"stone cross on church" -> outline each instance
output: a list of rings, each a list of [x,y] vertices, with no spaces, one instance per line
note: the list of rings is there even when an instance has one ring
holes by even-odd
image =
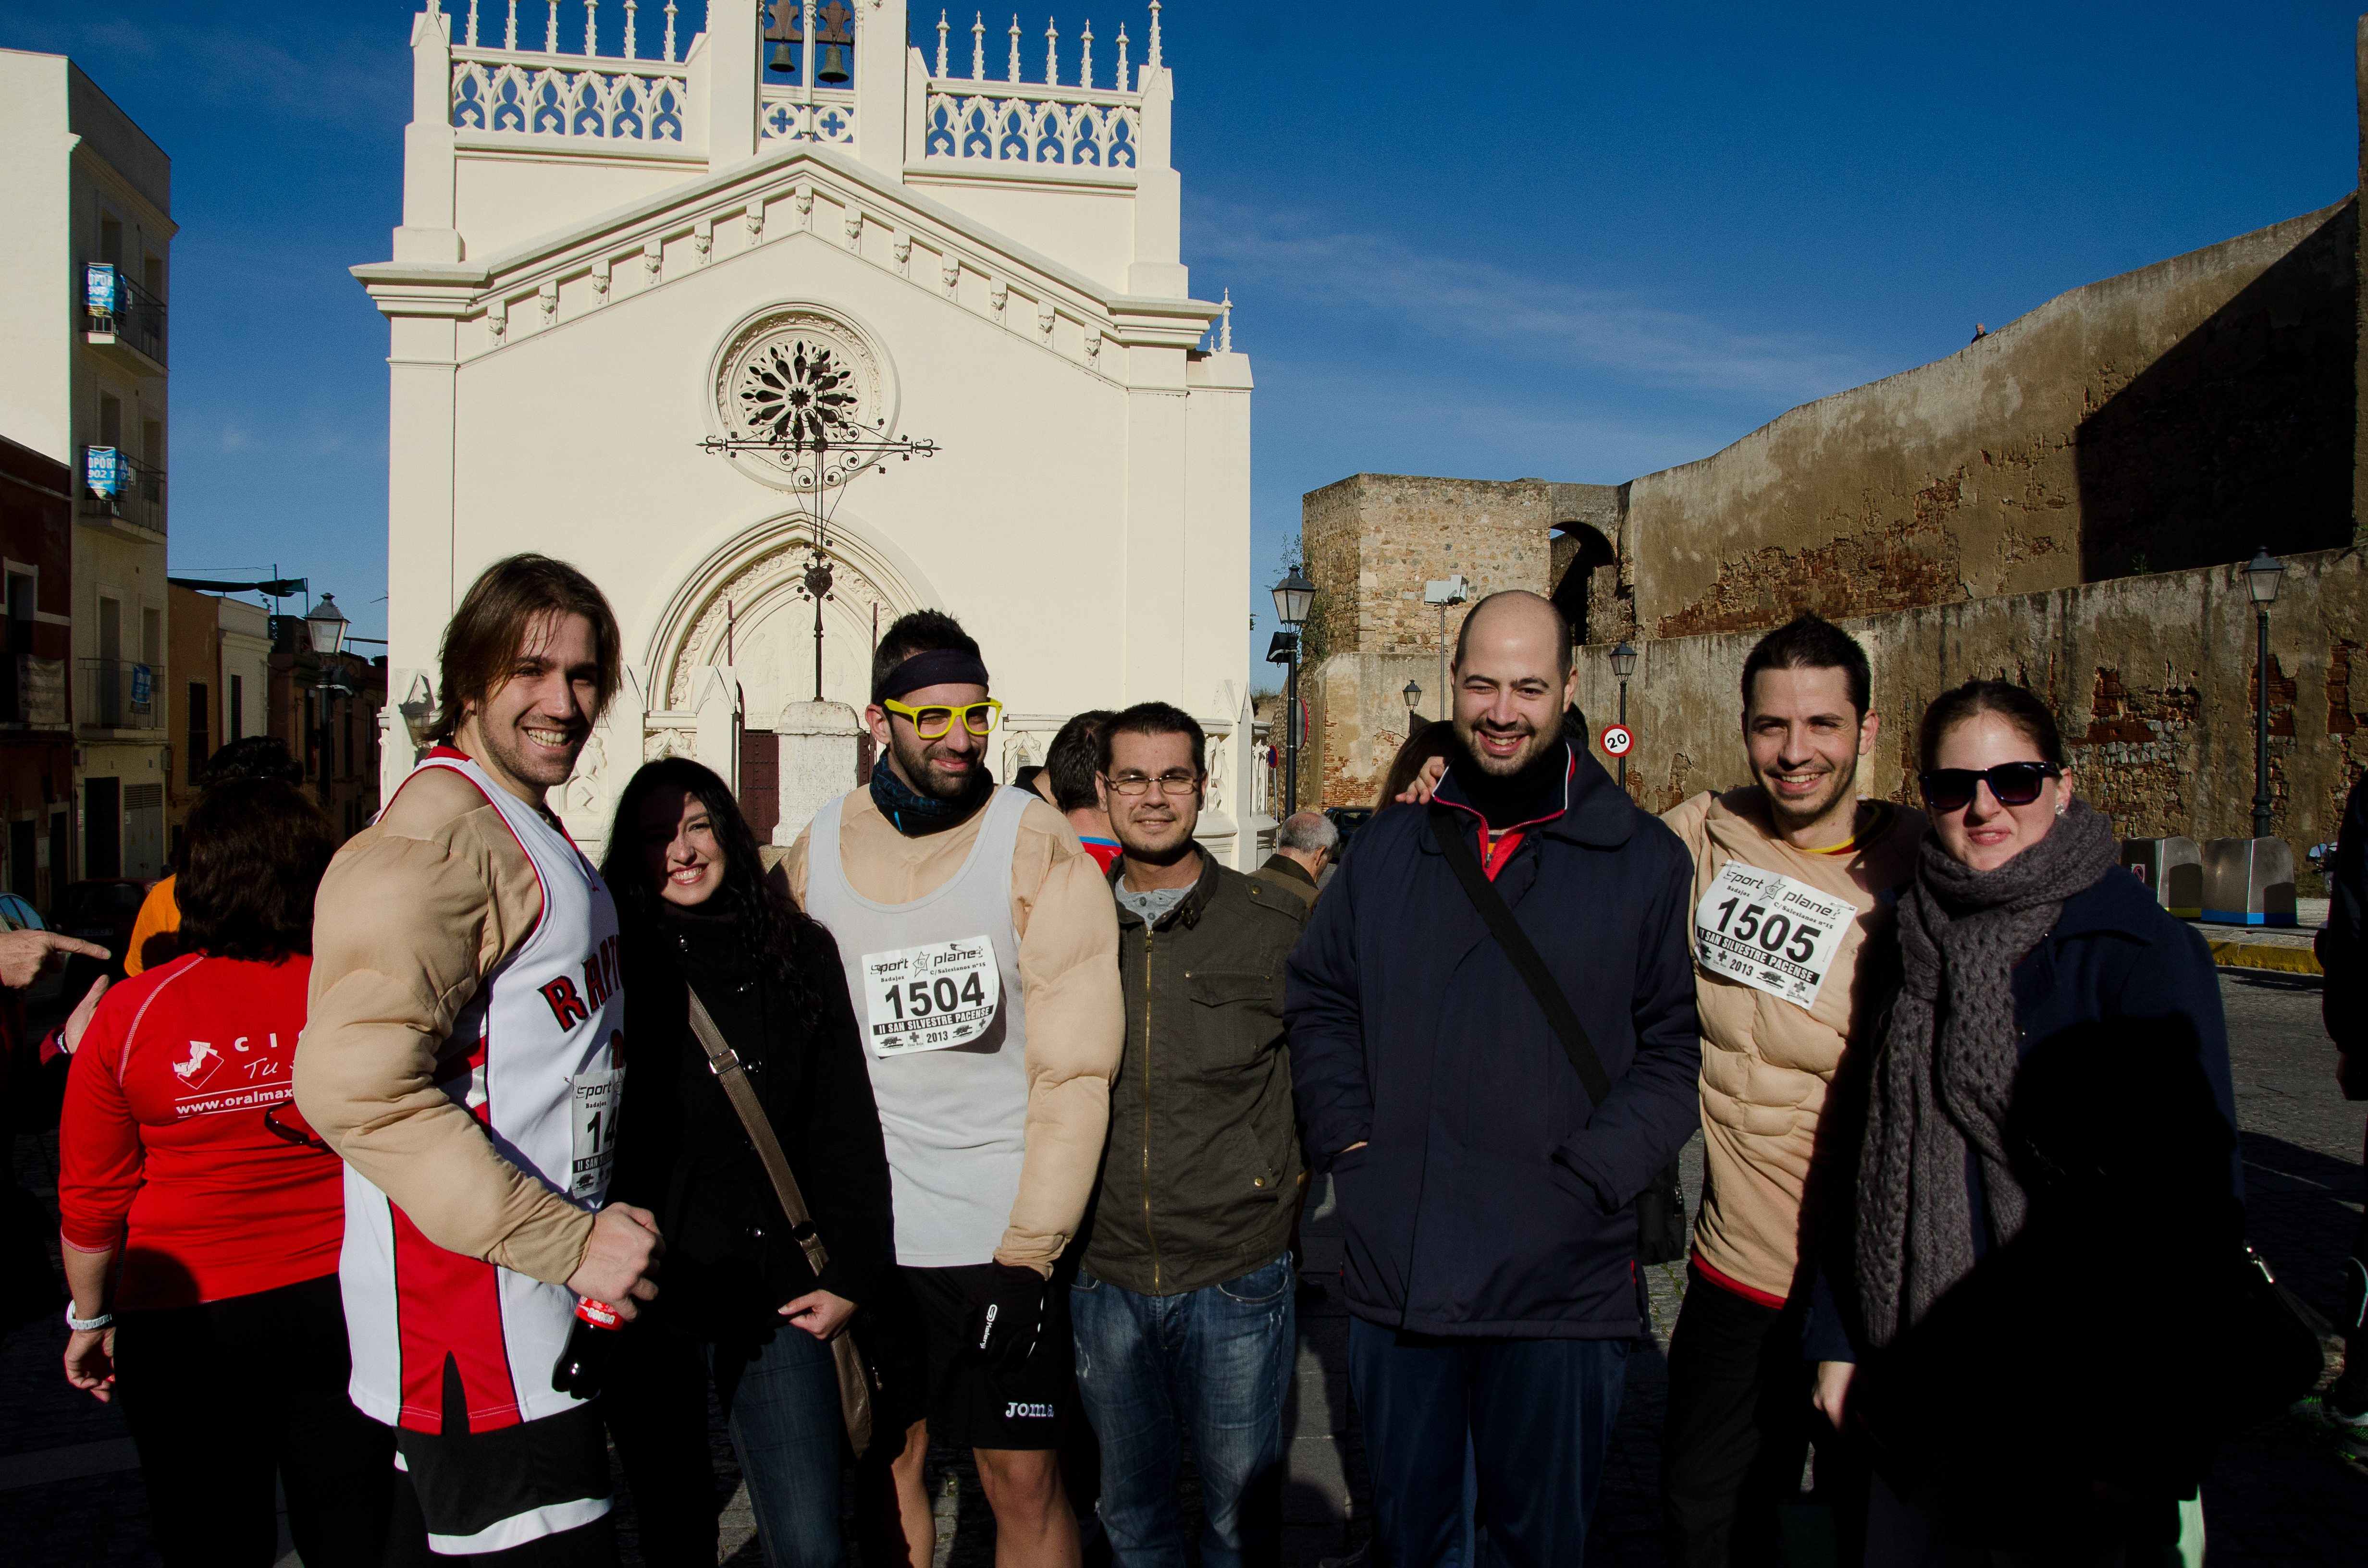
[[[393,258],[352,268],[390,323],[390,677],[384,790],[410,769],[432,710],[438,638],[459,595],[489,561],[528,548],[570,559],[602,585],[622,623],[629,678],[557,803],[571,833],[597,854],[618,790],[643,759],[692,755],[733,780],[759,832],[792,835],[813,805],[773,783],[812,721],[814,563],[832,573],[822,611],[825,698],[861,709],[874,628],[914,608],[944,608],[981,639],[1008,716],[991,752],[999,777],[1032,760],[1072,712],[1161,698],[1190,710],[1210,731],[1212,792],[1201,834],[1224,862],[1250,867],[1269,823],[1248,797],[1249,361],[1210,334],[1223,306],[1192,298],[1178,247],[1182,186],[1170,162],[1171,73],[1163,61],[1159,4],[1099,62],[1089,22],[1065,53],[1054,26],[1031,79],[1015,20],[1002,74],[990,79],[983,17],[963,62],[940,14],[931,53],[909,44],[905,0],[828,0],[823,6],[709,0],[705,28],[678,48],[677,6],[637,4],[429,0],[413,25],[414,88]],[[932,460],[818,472],[809,453],[756,437],[782,426],[776,366],[826,355],[835,415],[855,427],[933,440]]]

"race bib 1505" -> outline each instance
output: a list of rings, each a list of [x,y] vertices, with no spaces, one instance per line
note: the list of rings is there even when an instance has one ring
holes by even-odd
[[[1860,914],[1860,906],[1779,873],[1729,860],[1718,872],[1696,910],[1696,956],[1705,971],[1747,984],[1807,1009],[1814,1006],[1845,929]]]
[[[967,1045],[982,1037],[992,1024],[999,1004],[999,969],[990,937],[982,936],[863,955],[868,1046],[877,1059]]]

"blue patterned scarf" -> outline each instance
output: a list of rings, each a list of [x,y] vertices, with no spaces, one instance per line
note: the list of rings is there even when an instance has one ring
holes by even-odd
[[[983,763],[973,770],[972,780],[962,795],[949,801],[924,795],[906,786],[883,756],[872,768],[870,786],[872,801],[883,816],[901,833],[911,837],[924,836],[956,827],[974,813],[985,801],[996,787],[991,773]]]

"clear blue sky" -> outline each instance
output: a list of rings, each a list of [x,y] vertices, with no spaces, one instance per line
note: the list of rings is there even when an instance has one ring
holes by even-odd
[[[1296,535],[1300,494],[1358,471],[1614,482],[1710,453],[1793,404],[1940,357],[2065,290],[2340,200],[2356,182],[2351,4],[1868,6],[1302,4],[1259,6],[1174,0],[1164,13],[1195,294],[1234,293],[1236,347],[1255,357],[1254,648],[1270,631],[1267,588]],[[282,569],[336,593],[363,633],[382,635],[386,334],[346,267],[384,257],[399,212],[400,128],[407,114],[408,0],[81,6],[0,0],[0,46],[68,52],[173,155],[176,244],[172,455],[174,570]],[[1061,0],[1064,58],[1089,16],[1106,63],[1121,20],[1142,45],[1140,7]],[[654,37],[663,0],[643,0],[643,36]],[[934,43],[935,11],[915,11],[915,33]],[[619,0],[603,0],[604,38],[619,28]],[[1041,41],[1042,5],[1020,18]],[[686,0],[686,39],[704,6]]]

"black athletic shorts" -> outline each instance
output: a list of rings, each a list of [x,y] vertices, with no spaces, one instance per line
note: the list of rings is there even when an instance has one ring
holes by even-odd
[[[1075,1399],[1074,1356],[1064,1275],[1055,1274],[1035,1353],[1010,1369],[989,1365],[970,1347],[966,1332],[973,1284],[992,1264],[947,1267],[894,1269],[896,1300],[883,1304],[864,1344],[882,1377],[882,1431],[898,1430],[926,1416],[932,1438],[987,1449],[1049,1450],[1058,1447],[1057,1427]]]
[[[428,1550],[439,1556],[472,1556],[495,1553],[606,1519],[610,1505],[610,1481],[604,1429],[596,1405],[588,1403],[538,1420],[478,1433],[443,1436],[402,1429],[396,1433],[397,1460],[425,1521]]]

